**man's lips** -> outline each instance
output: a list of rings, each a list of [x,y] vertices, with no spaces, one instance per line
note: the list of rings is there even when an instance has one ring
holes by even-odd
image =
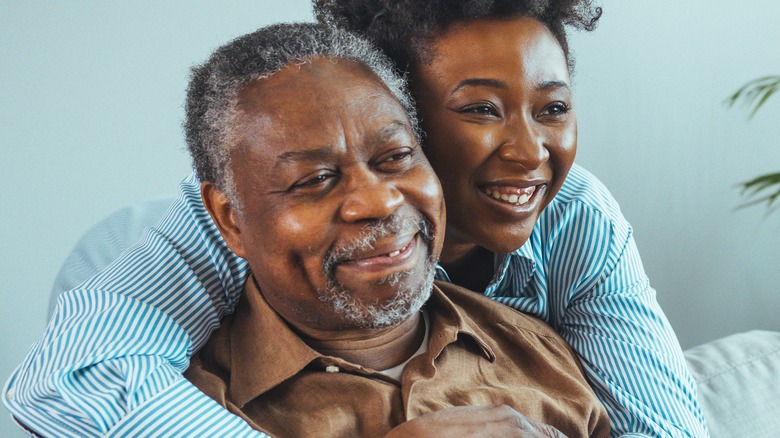
[[[406,263],[415,255],[420,238],[420,232],[414,234],[386,239],[375,244],[371,250],[365,251],[350,255],[347,259],[342,260],[336,265],[353,269],[373,271],[396,267]]]

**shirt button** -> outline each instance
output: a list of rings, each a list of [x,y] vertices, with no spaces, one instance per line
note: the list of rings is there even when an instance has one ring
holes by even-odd
[[[331,373],[336,373],[340,371],[339,367],[335,366],[327,366],[325,369],[326,372]]]

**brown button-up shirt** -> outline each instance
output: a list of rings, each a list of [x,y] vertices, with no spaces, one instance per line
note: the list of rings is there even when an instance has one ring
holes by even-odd
[[[438,283],[426,307],[430,320],[428,350],[408,362],[402,373],[401,382],[380,373],[335,357],[322,355],[305,344],[268,305],[252,281],[245,284],[244,295],[234,314],[226,318],[204,347],[193,359],[185,375],[196,386],[226,408],[245,419],[252,427],[276,437],[329,436],[381,436],[396,425],[424,414],[455,406],[507,404],[526,416],[554,426],[569,437],[608,436],[609,422],[606,412],[587,383],[572,349],[548,326],[542,322],[480,295],[447,283]],[[338,366],[338,372],[325,372],[328,366]]]

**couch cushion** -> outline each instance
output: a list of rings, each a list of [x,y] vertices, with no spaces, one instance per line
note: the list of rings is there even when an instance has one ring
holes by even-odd
[[[697,383],[698,393],[703,411],[713,438],[740,437],[780,437],[780,332],[760,331],[752,331],[733,335],[687,350],[684,355]]]

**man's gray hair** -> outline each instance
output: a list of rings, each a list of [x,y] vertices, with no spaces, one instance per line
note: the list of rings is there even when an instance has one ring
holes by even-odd
[[[232,173],[229,167],[230,150],[233,146],[231,136],[239,93],[252,82],[268,77],[289,65],[305,63],[316,57],[324,57],[348,59],[364,64],[387,86],[407,112],[415,133],[419,138],[419,132],[414,105],[407,89],[405,79],[397,73],[389,59],[369,42],[347,31],[317,23],[289,23],[272,25],[240,37],[217,49],[206,62],[193,68],[187,95],[185,130],[186,139],[196,173],[201,181],[209,181],[228,196],[234,207],[240,209]]]

